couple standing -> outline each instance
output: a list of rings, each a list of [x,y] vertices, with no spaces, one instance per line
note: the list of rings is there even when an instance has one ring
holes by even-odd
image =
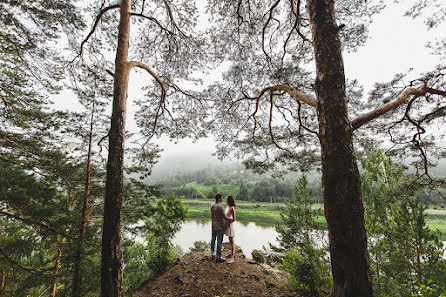
[[[235,202],[233,196],[227,196],[226,202],[227,206],[225,210],[222,204],[222,200],[223,198],[222,194],[219,193],[215,195],[215,202],[211,206],[212,228],[211,251],[211,259],[215,259],[216,256],[216,262],[219,263],[225,262],[225,260],[222,256],[222,249],[223,235],[225,234],[228,236],[231,247],[231,253],[228,257],[227,263],[234,263],[235,249],[235,244],[234,240],[235,232],[235,228],[234,224],[235,218]],[[217,241],[217,250],[215,253],[215,241]]]

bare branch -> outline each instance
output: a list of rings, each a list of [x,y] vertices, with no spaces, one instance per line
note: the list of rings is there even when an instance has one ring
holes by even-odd
[[[377,118],[391,110],[395,109],[407,101],[410,96],[420,97],[428,93],[433,94],[439,95],[445,97],[446,97],[446,92],[437,89],[429,88],[425,85],[421,86],[423,87],[417,88],[409,88],[402,92],[396,99],[381,106],[374,110],[362,115],[351,121],[352,130],[355,130],[374,119]]]
[[[127,63],[129,73],[132,68],[137,67],[146,70],[157,82],[160,85],[161,89],[161,95],[155,118],[153,127],[152,132],[152,136],[153,136],[156,128],[159,117],[163,112],[165,110],[165,106],[166,92],[165,84],[159,76],[147,65],[143,63],[135,61],[131,61]],[[161,113],[160,115],[160,111],[161,109]],[[148,142],[147,140],[146,143]]]
[[[290,86],[285,84],[280,84],[282,85],[277,85],[268,87],[262,90],[259,96],[262,96],[265,92],[270,91],[284,91],[287,93],[297,101],[299,101],[313,107],[317,107],[317,100],[313,97],[304,93],[301,92]]]
[[[165,85],[160,76],[159,76],[147,65],[143,63],[135,61],[131,61],[127,62],[128,67],[128,71],[130,71],[132,68],[137,67],[145,70],[157,81],[160,86],[162,91],[161,96],[162,100],[164,101],[166,96],[166,92]]]
[[[319,136],[318,132],[312,130],[305,125],[303,124],[301,116],[301,111],[302,105],[300,101],[297,101],[298,107],[298,119],[300,127],[302,127],[307,131],[317,136]]]
[[[186,37],[186,34],[184,34],[177,24],[176,24],[171,7],[171,4],[169,0],[163,0],[164,3],[166,7],[170,21],[171,21],[173,28],[174,28],[184,37]]]
[[[89,39],[94,33],[102,17],[106,12],[110,10],[119,8],[120,6],[120,4],[115,4],[102,9],[96,17],[95,20],[94,24],[91,30],[87,36],[82,42],[80,47],[80,51],[79,54],[71,61],[74,62],[78,57],[82,56],[83,52],[83,48],[86,43],[87,43]]]
[[[427,88],[424,86],[419,88],[409,88],[402,92],[396,99],[381,106],[374,110],[362,115],[351,121],[352,130],[355,130],[374,119],[377,118],[391,110],[395,109],[408,100],[409,97],[412,96],[418,97],[423,95],[427,92]]]
[[[446,97],[446,91],[443,91],[427,87],[426,88],[426,92],[432,94],[440,95],[441,96]]]
[[[98,145],[100,147],[100,151],[99,153],[103,152],[102,151],[102,141],[103,141],[109,136],[110,132],[110,129],[105,136],[104,136],[99,140]]]
[[[426,154],[422,146],[421,135],[425,133],[425,129],[421,126],[420,122],[418,122],[414,120],[410,117],[409,112],[411,108],[413,103],[417,97],[415,97],[409,102],[405,112],[405,118],[413,125],[417,127],[417,131],[413,136],[411,141],[419,151],[422,159],[423,160],[424,174],[425,175],[430,179],[432,179],[429,174],[428,171],[428,162]]]
[[[268,12],[263,16],[265,17],[269,12],[269,16],[266,22],[263,27],[262,32],[262,50],[265,55],[267,58],[268,62],[271,62],[271,58],[268,54],[265,49],[265,40],[266,30],[271,20],[273,20],[273,13],[278,4],[282,1],[281,0],[277,0],[271,7]]]
[[[175,33],[164,27],[156,18],[144,15],[143,13],[135,13],[131,12],[130,15],[133,16],[139,17],[150,20],[151,21],[157,25],[161,30],[166,32],[172,35],[175,35]]]

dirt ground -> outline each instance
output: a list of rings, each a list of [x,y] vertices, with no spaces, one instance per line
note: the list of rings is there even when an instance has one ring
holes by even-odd
[[[134,297],[156,296],[169,297],[177,296],[188,297],[227,297],[231,296],[244,297],[277,297],[294,296],[305,297],[301,293],[288,290],[285,284],[288,277],[285,272],[267,267],[241,257],[236,257],[235,263],[217,263],[210,259],[210,251],[191,252],[185,255],[181,258],[167,266],[158,276],[144,283]],[[228,252],[224,250],[222,255],[226,255]],[[243,255],[240,250],[237,255]]]

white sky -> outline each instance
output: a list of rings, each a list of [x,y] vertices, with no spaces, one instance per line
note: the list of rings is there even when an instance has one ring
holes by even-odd
[[[354,53],[344,53],[345,72],[348,79],[357,79],[368,91],[375,82],[383,82],[388,81],[397,73],[405,73],[410,68],[414,68],[414,75],[432,69],[441,59],[437,56],[431,55],[426,46],[427,42],[443,38],[446,31],[446,25],[431,31],[427,31],[422,19],[414,19],[402,16],[409,6],[401,9],[401,4],[395,4],[391,2],[383,12],[375,16],[374,21],[370,27],[370,37],[364,46]],[[189,140],[183,140],[176,144],[172,143],[165,139],[160,139],[159,144],[163,147],[162,159],[167,159],[179,154],[183,155],[199,153],[203,156],[209,156],[214,150],[212,143],[209,139],[200,140],[195,143]],[[140,88],[141,78],[133,72],[130,78],[132,82],[129,89],[129,96],[127,122],[127,129],[135,132],[136,126],[133,117],[134,108],[131,99],[142,95]],[[75,109],[77,104],[77,98],[69,92],[65,92],[53,98],[56,104],[65,109]],[[217,80],[220,76],[217,70],[212,77]]]

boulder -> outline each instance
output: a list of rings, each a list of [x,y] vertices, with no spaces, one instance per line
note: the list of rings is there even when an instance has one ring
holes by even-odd
[[[253,259],[254,260],[259,263],[262,263],[268,265],[272,267],[276,267],[281,264],[283,259],[285,258],[285,254],[283,253],[278,252],[264,251],[256,249],[257,250],[253,250],[251,254]]]
[[[223,256],[227,256],[231,251],[231,244],[228,242],[224,242],[223,245],[222,250]],[[244,254],[242,249],[238,246],[236,244],[235,248],[235,252],[236,258],[240,258],[244,259],[246,258]]]

